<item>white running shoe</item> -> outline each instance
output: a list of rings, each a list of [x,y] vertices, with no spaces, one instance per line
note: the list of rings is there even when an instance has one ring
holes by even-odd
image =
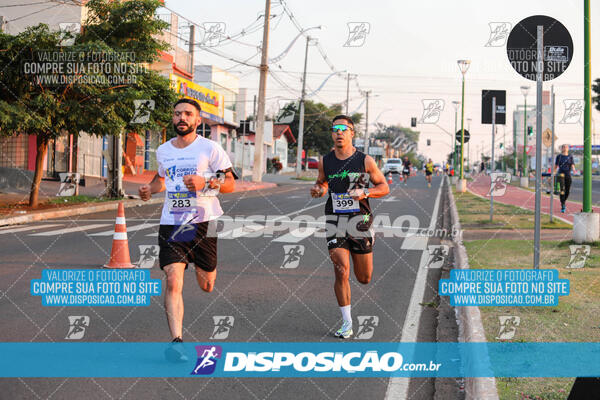
[[[342,327],[333,334],[337,337],[339,337],[344,339],[348,339],[353,333],[352,327],[352,323],[351,323],[344,321]]]

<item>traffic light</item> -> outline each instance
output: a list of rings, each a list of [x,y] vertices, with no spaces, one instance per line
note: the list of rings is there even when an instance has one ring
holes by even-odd
[[[427,146],[430,146],[431,144],[431,140],[429,139],[427,139]]]
[[[416,127],[417,125],[417,118],[415,117],[411,117],[411,127]]]
[[[528,136],[532,136],[533,134],[533,128],[532,126],[528,126],[527,129],[527,134]]]

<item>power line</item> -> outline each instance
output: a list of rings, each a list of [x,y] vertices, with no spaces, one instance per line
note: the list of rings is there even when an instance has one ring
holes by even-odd
[[[64,5],[64,3],[58,3],[60,4],[55,4],[49,7],[29,13],[19,17],[6,21],[6,23],[8,23],[22,19],[39,13],[50,9],[55,8],[61,5]]]

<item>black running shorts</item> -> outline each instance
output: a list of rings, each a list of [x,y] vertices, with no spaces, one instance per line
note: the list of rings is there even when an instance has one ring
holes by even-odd
[[[206,237],[209,221],[196,224],[180,225],[160,225],[158,242],[160,249],[159,258],[160,268],[162,269],[167,265],[174,263],[185,263],[187,268],[187,263],[193,263],[198,267],[205,271],[210,272],[214,271],[217,265],[217,237]]]
[[[338,237],[334,236],[326,238],[327,242],[328,250],[331,250],[337,248],[343,248],[348,250],[352,253],[359,254],[365,254],[372,253],[373,248],[374,236],[372,230],[370,235],[363,237],[354,237],[347,234],[345,237]]]

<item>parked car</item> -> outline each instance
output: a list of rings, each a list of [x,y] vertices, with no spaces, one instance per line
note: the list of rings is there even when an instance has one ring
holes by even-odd
[[[384,174],[393,173],[401,173],[402,169],[402,161],[401,159],[393,158],[389,158],[385,163],[383,167],[382,171]]]
[[[305,169],[318,169],[318,165],[319,159],[318,157],[309,157],[308,156],[307,161],[308,168],[305,167],[305,163],[306,162],[302,161],[302,168]]]

